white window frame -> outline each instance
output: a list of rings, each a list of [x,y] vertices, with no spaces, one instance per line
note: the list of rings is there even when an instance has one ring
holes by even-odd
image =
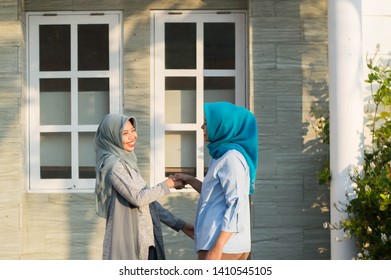
[[[166,131],[192,131],[196,132],[196,162],[197,178],[203,181],[204,159],[204,143],[203,132],[201,128],[204,121],[203,110],[204,96],[202,93],[204,86],[203,78],[208,76],[213,77],[222,76],[235,77],[235,105],[247,106],[247,59],[248,55],[247,50],[248,43],[247,32],[246,11],[187,11],[181,10],[179,11],[151,11],[151,91],[151,175],[150,179],[152,184],[156,184],[165,178],[165,148],[164,137]],[[196,69],[177,70],[169,69],[165,69],[164,46],[164,27],[166,22],[196,22],[197,26],[197,54]],[[213,22],[235,22],[235,69],[231,70],[204,70],[203,53],[203,23],[210,23]],[[192,124],[165,124],[165,114],[164,110],[165,106],[164,94],[165,88],[165,76],[183,77],[187,76],[196,77],[196,101],[197,105],[196,114],[196,123]]]
[[[118,11],[87,11],[83,12],[52,12],[45,14],[41,12],[26,13],[27,19],[27,96],[28,150],[28,175],[29,181],[28,192],[94,192],[95,178],[84,179],[79,177],[78,170],[78,132],[95,132],[98,125],[77,125],[77,78],[109,78],[109,96],[110,101],[109,108],[110,113],[122,113],[123,74],[122,55],[123,50],[122,43],[122,12]],[[77,71],[77,24],[109,24],[109,71]],[[71,71],[39,71],[39,27],[43,24],[71,24]],[[40,125],[39,109],[39,82],[41,78],[71,78],[71,125]],[[40,179],[40,133],[45,132],[71,132],[72,157],[72,174],[71,179]]]

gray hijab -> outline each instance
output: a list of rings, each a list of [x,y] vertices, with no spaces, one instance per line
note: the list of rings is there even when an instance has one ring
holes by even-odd
[[[124,151],[122,143],[122,137],[123,129],[127,121],[131,122],[135,129],[137,129],[137,123],[136,118],[117,114],[108,114],[103,119],[98,127],[95,137],[95,142],[96,164],[95,168],[96,174],[95,199],[96,211],[98,215],[104,218],[107,218],[107,213],[110,205],[112,193],[111,175],[113,167],[120,159],[126,162],[131,167],[139,171],[136,156],[133,152]]]

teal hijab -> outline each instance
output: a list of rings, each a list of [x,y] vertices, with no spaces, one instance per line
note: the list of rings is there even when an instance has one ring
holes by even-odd
[[[96,166],[95,164],[96,178],[95,194],[96,202],[96,211],[99,216],[107,218],[107,212],[110,206],[112,194],[111,173],[115,164],[121,159],[127,163],[131,167],[139,171],[136,156],[133,152],[124,151],[122,143],[122,136],[124,127],[127,121],[131,122],[135,129],[137,129],[137,123],[136,118],[117,114],[108,114],[103,119],[98,127],[95,136],[95,140]]]
[[[256,171],[258,164],[258,132],[256,120],[254,116],[250,111],[243,107],[237,106],[231,103],[225,102],[217,102],[213,103],[204,103],[204,113],[206,122],[208,138],[210,142],[207,147],[208,147],[210,156],[214,159],[218,159],[228,151],[233,149],[239,151],[244,157],[250,169],[250,194],[253,194],[254,190],[254,185],[256,177]]]

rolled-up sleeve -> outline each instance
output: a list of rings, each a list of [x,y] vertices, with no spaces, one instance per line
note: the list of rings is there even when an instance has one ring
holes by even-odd
[[[244,186],[244,180],[245,176],[241,175],[245,172],[243,165],[236,158],[232,158],[229,160],[225,160],[222,167],[218,172],[217,175],[220,181],[223,191],[225,195],[226,209],[223,220],[221,230],[228,232],[239,232],[240,228],[238,216],[240,205],[239,206],[240,201],[239,199],[240,195],[239,192],[243,190],[239,189]]]

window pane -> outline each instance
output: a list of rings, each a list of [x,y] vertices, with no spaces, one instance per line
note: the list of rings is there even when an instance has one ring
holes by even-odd
[[[108,24],[88,24],[86,25],[78,25],[78,70],[109,70],[109,28]]]
[[[204,68],[207,69],[235,69],[235,23],[204,23]]]
[[[230,102],[235,104],[235,77],[204,77],[204,102],[214,102],[223,101]]]
[[[67,125],[71,124],[71,84],[70,79],[40,79],[40,125]]]
[[[196,69],[196,23],[165,23],[165,69]]]
[[[204,102],[218,102],[222,101],[229,102],[235,104],[235,77],[204,77]],[[207,171],[210,159],[211,159],[207,145],[204,145],[204,161],[205,175]]]
[[[78,81],[78,116],[79,124],[99,124],[102,119],[105,115],[109,113],[109,78],[80,78]]]
[[[196,177],[196,132],[166,132],[165,137],[165,171],[166,177],[176,172],[180,172],[190,174]]]
[[[196,77],[166,77],[165,82],[165,123],[196,123]]]
[[[94,139],[95,133],[79,133],[79,178],[95,178],[95,152],[93,146],[94,148]]]
[[[41,133],[40,138],[40,152],[41,174],[41,179],[66,178],[71,178],[71,133]]]
[[[40,63],[39,67],[40,71],[69,71],[71,59],[70,58],[71,54],[70,41],[70,25],[39,25],[39,59]]]

